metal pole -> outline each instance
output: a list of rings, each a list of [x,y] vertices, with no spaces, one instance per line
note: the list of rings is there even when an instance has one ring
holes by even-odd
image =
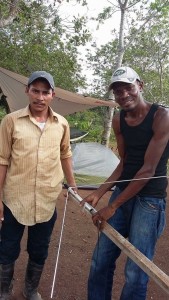
[[[167,275],[160,269],[151,261],[137,249],[126,239],[120,234],[111,226],[106,222],[105,221],[105,225],[102,231],[102,232],[116,244],[126,255],[130,258],[145,272],[168,294],[169,294],[169,276]],[[72,199],[73,199],[80,204],[83,199],[76,193],[73,191],[74,190],[66,185],[64,187],[68,188],[68,192]],[[92,215],[97,212],[90,204],[86,203],[85,202],[84,209],[84,210]]]

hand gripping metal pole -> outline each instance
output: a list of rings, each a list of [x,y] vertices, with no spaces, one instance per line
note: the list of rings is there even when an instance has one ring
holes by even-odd
[[[137,249],[126,239],[120,234],[111,226],[106,222],[105,221],[104,229],[103,227],[102,232],[118,246],[127,256],[131,259],[145,272],[168,294],[169,294],[169,276],[166,274],[160,269],[151,261]],[[74,190],[66,185],[65,186],[68,190],[68,192],[72,199],[73,199],[78,203],[80,204],[83,199],[76,193],[75,194]],[[86,203],[85,202],[84,209],[84,210],[92,215],[97,212],[90,204]]]

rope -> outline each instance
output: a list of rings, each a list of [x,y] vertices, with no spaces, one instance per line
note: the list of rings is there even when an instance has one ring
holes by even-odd
[[[65,219],[67,206],[68,198],[68,191],[67,191],[65,203],[63,218],[62,223],[61,232],[60,236],[58,249],[56,261],[54,273],[52,286],[51,293],[51,299],[53,299],[53,296],[55,284],[57,271],[58,267],[58,263],[60,252],[61,245],[62,241],[62,238],[64,226]]]
[[[169,176],[163,175],[165,176],[160,176],[148,177],[138,178],[134,178],[130,179],[122,180],[109,181],[97,183],[99,185],[109,184],[112,183],[112,184],[117,183],[128,182],[145,180],[156,179],[163,178],[167,178],[168,180]],[[88,184],[89,187],[94,185],[94,183],[92,184]],[[82,187],[83,187],[83,185],[79,185]]]
[[[67,189],[67,193],[66,195],[64,211],[62,223],[61,232],[60,236],[58,249],[56,261],[54,273],[52,286],[51,293],[51,299],[53,299],[53,296],[55,284],[57,271],[58,267],[58,263],[59,259],[60,251],[62,240],[64,225],[66,213],[68,199],[69,193],[69,189],[75,187],[70,187]],[[98,183],[99,185],[104,184],[108,184],[112,183],[112,184],[116,183],[125,182],[134,181],[147,180],[154,179],[165,178],[169,178],[168,176],[155,176],[153,177],[148,177],[138,178],[122,180],[110,181]],[[98,242],[99,240],[99,229],[98,231]],[[92,183],[91,186],[93,185]]]

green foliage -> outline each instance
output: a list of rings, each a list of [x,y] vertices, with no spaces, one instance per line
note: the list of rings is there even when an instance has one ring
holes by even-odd
[[[106,7],[102,10],[104,11],[100,13],[99,14],[96,20],[100,21],[98,22],[100,23],[104,23],[105,20],[110,18],[111,17],[112,17],[113,12],[114,14],[113,6],[108,6],[110,7]]]
[[[0,108],[0,123],[1,121],[6,114],[5,109],[1,107]]]
[[[0,1],[0,21],[7,21],[9,17],[15,17],[15,16],[17,13],[17,9],[19,8],[20,0],[2,0],[4,1]],[[12,22],[12,19],[9,21]]]
[[[145,97],[153,102],[157,102],[168,105],[169,103],[168,95],[169,91],[169,84],[168,86],[169,78],[169,25],[168,18],[163,18],[150,25],[143,28],[135,38],[132,44],[130,44],[124,56],[124,65],[127,61],[127,63],[133,66],[138,72],[141,76],[145,83]],[[132,36],[133,27],[130,32]]]
[[[90,35],[86,28],[86,17],[75,18],[70,22],[66,19],[66,25],[59,15],[59,11],[51,5],[44,5],[42,1],[28,1],[21,1],[18,14],[14,21],[11,25],[0,30],[1,48],[0,56],[1,66],[21,74],[27,76],[32,72],[39,69],[43,69],[52,73],[54,77],[57,86],[58,86],[71,91],[75,91],[80,87],[85,87],[85,78],[81,74],[81,67],[78,61],[78,51],[77,46],[82,45],[90,38]]]
[[[85,141],[97,141],[99,142],[100,135],[100,131],[102,131],[103,125],[103,121],[101,118],[101,114],[97,111],[94,109],[92,109],[87,111],[79,113],[79,112],[69,116],[67,116],[67,119],[71,127],[74,127],[82,130],[88,132],[88,135],[82,140]]]
[[[168,0],[156,0],[150,4],[150,8],[154,11],[157,11],[158,12],[160,16],[164,16],[167,17],[168,15],[169,9],[169,5]]]
[[[88,141],[97,142],[101,143],[101,137],[103,129],[104,121],[104,117],[106,112],[106,108],[104,107],[97,107],[99,108],[94,108],[84,112],[79,112],[66,117],[71,127],[74,127],[82,130],[88,132],[87,136],[83,138],[83,142],[90,142]],[[111,143],[113,146],[114,142],[114,135],[112,131],[111,139]]]
[[[128,5],[133,7],[133,17],[137,12],[137,18],[129,18],[128,23],[128,30],[125,29],[125,50],[123,58],[123,65],[128,65],[134,68],[138,72],[145,83],[144,94],[145,99],[152,102],[158,102],[169,106],[169,101],[168,97],[169,91],[169,14],[169,5],[167,5],[168,1],[161,1],[154,1],[128,1]],[[114,31],[112,34],[112,41],[104,45],[99,48],[95,47],[95,53],[89,54],[88,57],[90,64],[89,64],[93,70],[93,74],[98,76],[94,81],[92,89],[97,95],[106,95],[107,88],[110,82],[110,79],[117,62],[118,48],[118,41],[117,37],[118,33]],[[105,9],[103,13],[99,15],[100,20],[103,20],[110,16],[107,14]],[[138,2],[142,8],[138,15],[138,7],[134,8],[134,3]],[[112,3],[111,11],[113,12],[115,8]],[[110,13],[110,8],[106,11]]]
[[[91,176],[79,174],[74,174],[75,176],[76,183],[80,185],[95,185],[100,184],[106,180],[108,178],[103,177]]]
[[[85,0],[76,0],[78,4],[79,2],[82,6],[86,6],[87,5],[87,1]],[[65,0],[68,2],[70,2],[70,0]]]
[[[50,4],[45,5],[45,0],[34,1],[28,0],[18,0],[18,13],[12,24],[1,29],[0,32],[1,48],[0,55],[1,66],[27,76],[34,70],[43,69],[52,73],[55,79],[56,85],[65,89],[76,92],[80,86],[84,88],[86,85],[84,76],[81,75],[81,65],[78,61],[78,45],[84,46],[91,38],[86,26],[87,18],[83,16],[81,17],[74,17],[71,21],[62,19],[59,13],[59,8],[55,6],[58,1],[54,1],[54,5]],[[155,0],[151,1],[145,0],[142,1],[134,0],[123,1],[117,0],[109,3],[98,16],[97,21],[102,24],[106,19],[111,18],[113,23],[113,14],[120,9],[119,5],[128,4],[128,8],[127,12],[128,16],[126,26],[124,26],[124,50],[123,65],[128,65],[134,68],[138,72],[145,83],[144,96],[148,101],[157,102],[169,105],[169,100],[168,98],[169,90],[169,9],[168,0]],[[118,57],[119,30],[112,30],[112,40],[108,43],[99,47],[94,43],[92,51],[88,55],[88,68],[92,68],[94,77],[92,88],[92,96],[100,98],[107,98],[107,91],[112,73],[117,63]],[[77,114],[67,117],[71,125],[89,132],[85,140],[97,141],[100,142],[104,124],[104,117],[106,112],[106,108],[100,108]],[[10,6],[11,1],[0,1],[0,17],[5,18],[9,16]],[[87,0],[77,0],[73,2],[79,3],[83,6],[87,5]],[[111,143],[115,143],[113,134],[111,137]]]
[[[113,40],[109,43],[105,45],[103,45],[99,48],[96,48],[96,50],[94,54],[89,53],[87,57],[88,57],[88,67],[92,67],[94,78],[92,89],[92,92],[96,95],[94,96],[105,98],[112,74],[117,58],[117,46],[118,42],[116,38],[115,36]]]

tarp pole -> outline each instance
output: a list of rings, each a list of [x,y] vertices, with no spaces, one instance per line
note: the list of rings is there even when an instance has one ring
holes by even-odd
[[[169,276],[166,274],[160,269],[151,261],[136,248],[126,239],[120,234],[111,226],[106,222],[105,221],[105,225],[102,231],[102,232],[118,246],[127,256],[131,259],[145,272],[168,294],[169,294]],[[66,185],[64,187],[68,188],[68,192],[72,199],[73,199],[80,204],[83,199],[76,193],[73,191],[74,190]],[[85,202],[84,209],[84,210],[92,215],[97,212],[90,204],[86,203]]]

